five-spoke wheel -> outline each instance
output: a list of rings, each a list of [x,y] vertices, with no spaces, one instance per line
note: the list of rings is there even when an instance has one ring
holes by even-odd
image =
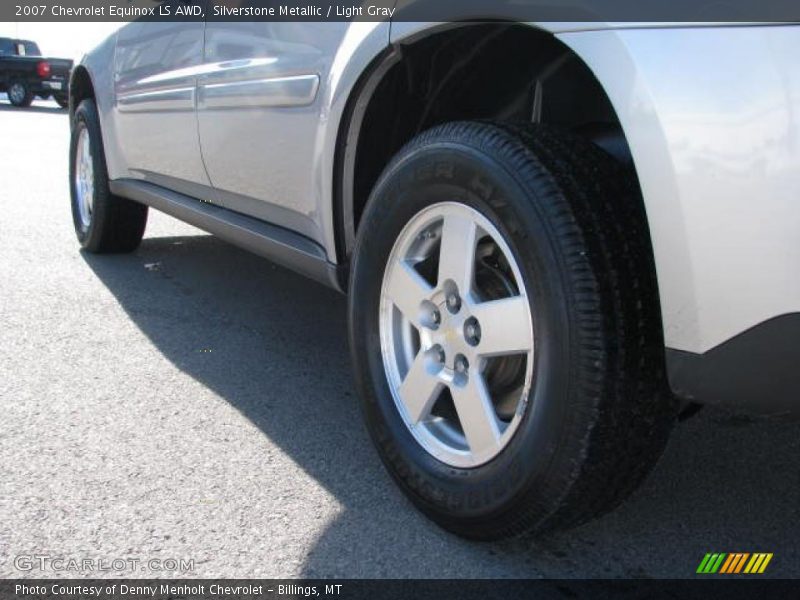
[[[88,229],[91,222],[94,200],[94,171],[91,145],[89,133],[87,127],[81,127],[77,135],[77,149],[75,154],[74,177],[74,182],[79,221],[83,229]]]
[[[96,106],[92,99],[84,99],[77,105],[71,125],[70,154],[70,184],[73,221],[77,237],[83,248],[94,253],[129,252],[138,247],[143,235],[147,218],[147,207],[131,200],[115,196],[110,193],[107,169],[101,132],[101,125]]]
[[[491,460],[510,440],[526,407],[532,376],[534,338],[529,300],[515,258],[497,230],[478,210],[450,201],[428,207],[407,224],[396,241],[384,275],[380,313],[380,329],[382,353],[393,396],[409,430],[426,450],[443,462],[458,467],[473,467]]]
[[[378,180],[361,218],[349,289],[349,320],[351,351],[367,427],[384,464],[400,487],[421,510],[447,529],[471,538],[493,539],[533,529],[540,530],[573,525],[610,509],[635,488],[659,457],[674,417],[674,404],[665,391],[658,300],[649,241],[641,224],[642,206],[622,166],[590,142],[543,126],[465,122],[446,124],[418,136],[398,153]]]

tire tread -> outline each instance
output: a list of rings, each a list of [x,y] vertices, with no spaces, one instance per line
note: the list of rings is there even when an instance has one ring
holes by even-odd
[[[646,216],[635,175],[592,142],[554,127],[544,125],[469,121],[446,123],[421,134],[400,151],[381,177],[389,177],[408,157],[433,144],[454,144],[484,153],[526,190],[528,210],[537,211],[547,224],[560,261],[571,314],[568,410],[558,448],[554,449],[549,475],[520,494],[512,505],[479,519],[451,518],[424,495],[413,469],[392,467],[396,459],[384,457],[391,472],[421,510],[449,530],[472,539],[497,539],[530,531],[541,532],[572,527],[610,511],[632,493],[652,469],[664,449],[677,413],[677,404],[666,384],[663,339],[656,275]],[[519,222],[510,203],[493,199],[491,206],[511,229]],[[371,198],[364,219],[371,218]]]
[[[95,188],[94,210],[92,217],[93,222],[87,231],[82,231],[77,211],[74,186],[74,168],[76,139],[71,140],[70,163],[70,188],[73,196],[72,201],[73,218],[78,238],[82,245],[87,251],[100,254],[109,253],[126,253],[134,251],[140,244],[145,230],[148,213],[147,206],[112,194],[109,187],[108,174],[97,109],[93,99],[85,99],[79,105],[75,113],[72,138],[76,137],[77,121],[82,119],[89,133],[92,150],[94,156]]]

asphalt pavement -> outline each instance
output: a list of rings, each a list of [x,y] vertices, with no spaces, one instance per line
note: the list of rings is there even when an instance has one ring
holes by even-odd
[[[774,552],[767,576],[800,577],[800,424],[755,420],[708,408],[678,427],[660,464],[641,489],[614,513],[574,530],[537,539],[527,537],[490,545],[463,541],[435,527],[408,503],[385,474],[362,425],[351,376],[346,337],[346,301],[338,294],[154,211],[141,249],[128,256],[96,256],[81,252],[73,234],[67,180],[68,116],[53,103],[37,102],[31,109],[14,109],[0,98],[0,506],[0,577],[101,575],[211,577],[691,577],[705,552]],[[94,561],[97,568],[120,559],[193,561],[193,570],[118,569],[71,572],[42,569],[24,558],[33,556]]]

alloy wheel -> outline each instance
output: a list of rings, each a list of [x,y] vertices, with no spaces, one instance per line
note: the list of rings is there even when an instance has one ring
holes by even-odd
[[[391,253],[383,278],[379,317],[382,357],[393,398],[406,426],[421,446],[438,460],[455,467],[466,468],[481,466],[499,454],[510,442],[527,408],[533,373],[534,335],[529,299],[515,258],[497,228],[479,211],[460,203],[446,202],[430,206],[416,215],[401,232]]]
[[[76,194],[79,218],[82,228],[86,229],[90,226],[94,205],[94,168],[88,128],[83,127],[79,134],[75,158],[74,182]]]

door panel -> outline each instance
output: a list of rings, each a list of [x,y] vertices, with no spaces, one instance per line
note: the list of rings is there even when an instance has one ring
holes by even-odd
[[[133,22],[121,29],[118,38],[115,62],[116,121],[127,166],[133,175],[185,192],[187,184],[211,186],[201,159],[196,120],[196,85],[198,69],[202,66],[204,31],[204,22]],[[165,4],[186,5],[185,1],[174,0]]]
[[[321,115],[321,85],[325,82],[335,55],[347,31],[348,23],[300,23],[208,22],[206,26],[205,60],[204,71],[198,78],[198,119],[202,153],[209,176],[220,202],[227,207],[297,231],[317,241],[322,239],[314,197],[312,164]]]

